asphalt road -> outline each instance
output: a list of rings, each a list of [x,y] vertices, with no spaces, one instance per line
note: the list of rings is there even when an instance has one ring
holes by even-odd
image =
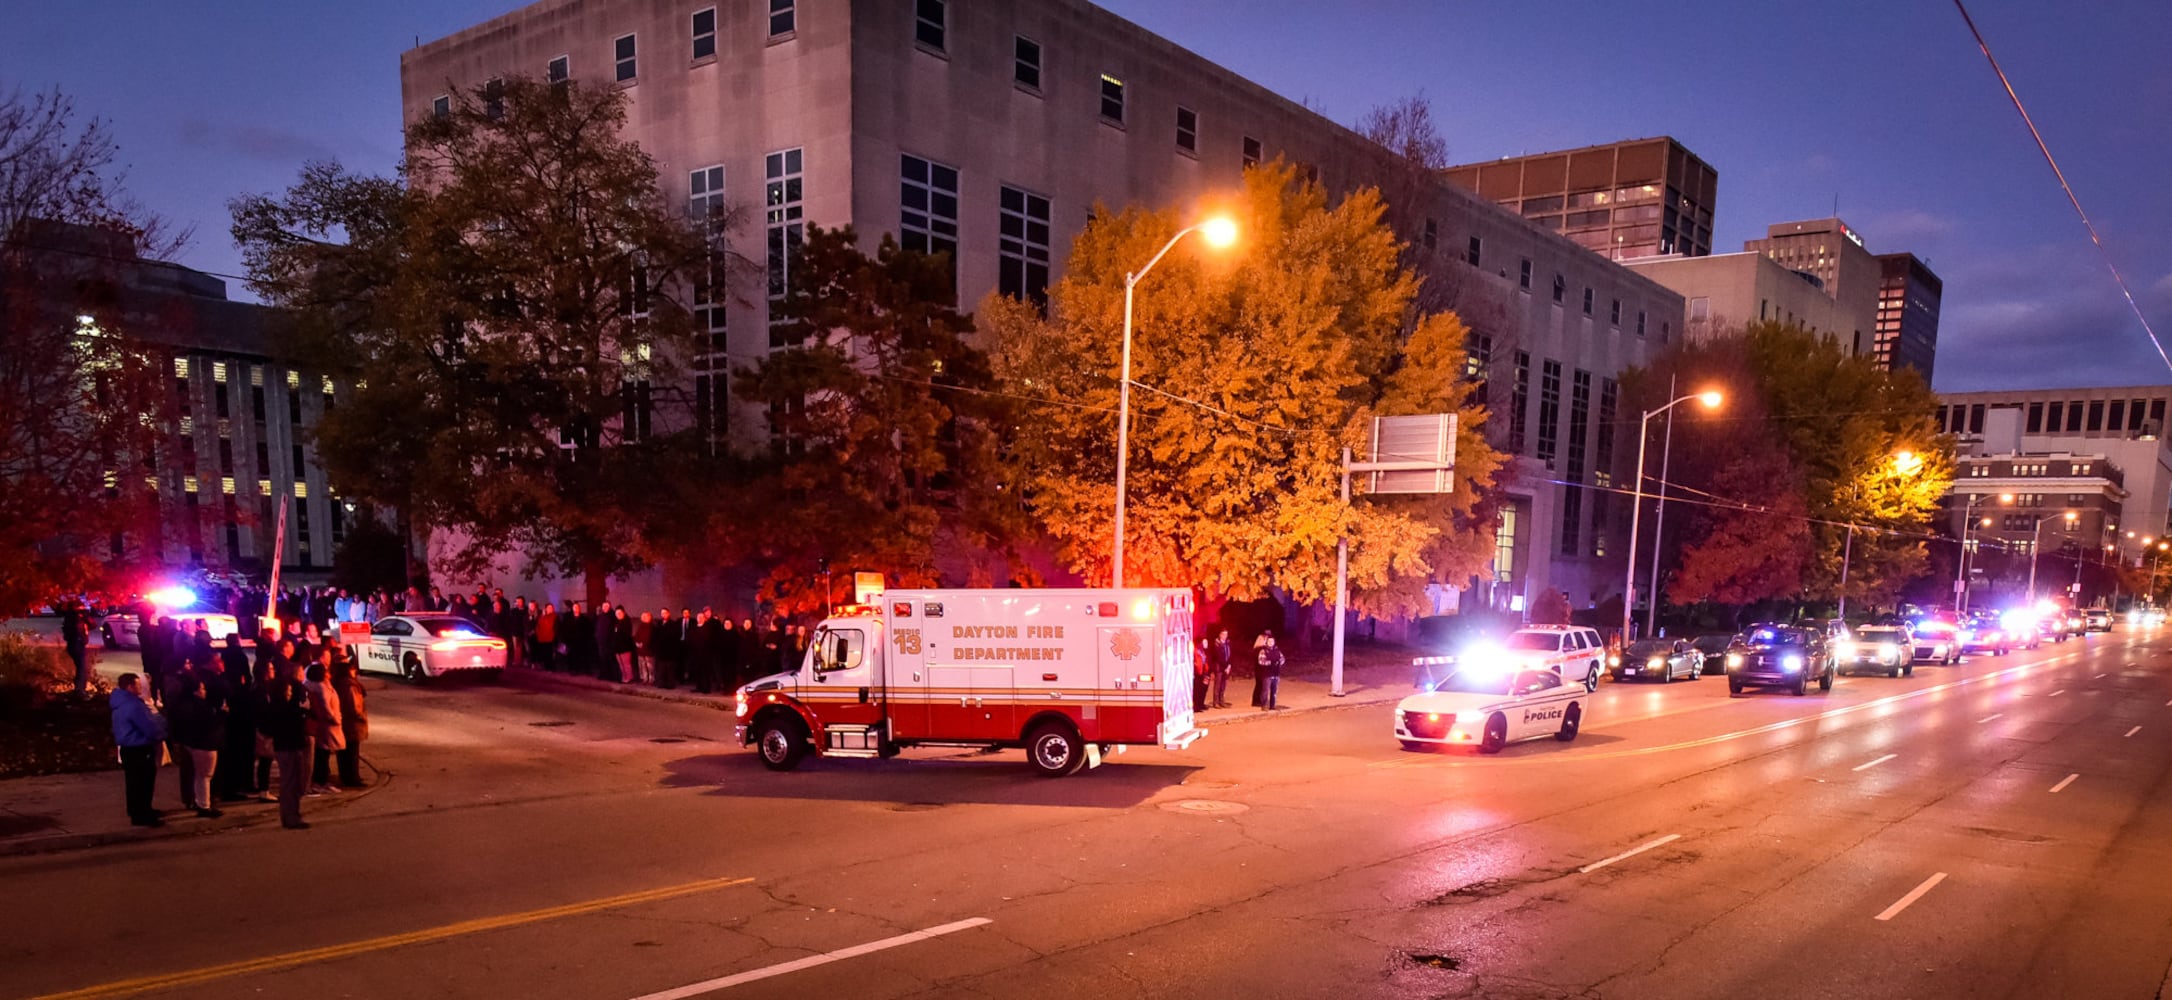
[[[1827,695],[1727,694],[1722,680],[1602,687],[1577,742],[1529,741],[1498,755],[1401,753],[1390,735],[1388,706],[1354,706],[1227,726],[1183,753],[1129,752],[1097,771],[1054,782],[1031,776],[1018,753],[916,752],[899,761],[819,761],[780,776],[728,742],[728,716],[698,708],[585,693],[481,686],[374,690],[372,761],[387,774],[383,787],[349,803],[310,799],[314,830],[262,828],[0,862],[0,996],[583,998],[810,997],[2153,997],[2165,986],[2172,943],[2172,632],[2115,633],[1893,678],[1849,677]]]

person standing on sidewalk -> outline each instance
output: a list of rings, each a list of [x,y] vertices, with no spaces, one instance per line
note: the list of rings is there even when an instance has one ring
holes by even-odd
[[[1193,670],[1192,703],[1194,711],[1203,711],[1211,707],[1207,701],[1209,686],[1209,679],[1212,669],[1207,650],[1209,640],[1202,638],[1193,652]]]
[[[333,754],[345,747],[343,722],[337,693],[328,684],[328,673],[332,659],[328,650],[319,650],[315,661],[307,670],[309,734],[313,747],[313,763],[309,795],[330,793],[332,781],[331,763]]]
[[[636,647],[633,634],[633,622],[624,606],[615,608],[610,622],[609,642],[612,660],[617,666],[617,679],[623,684],[633,684],[637,679],[637,669],[635,661]]]
[[[88,692],[92,674],[88,656],[89,626],[89,614],[79,601],[71,600],[62,617],[62,635],[66,651],[74,666],[74,692],[79,698]]]
[[[216,793],[220,802],[241,801],[264,790],[255,783],[252,768],[255,757],[255,713],[259,692],[252,676],[247,658],[240,645],[239,631],[227,636],[227,643],[221,652],[227,711],[226,736],[217,764]]]
[[[1226,696],[1226,688],[1233,669],[1233,659],[1228,628],[1217,628],[1215,637],[1207,648],[1211,674],[1211,705],[1215,708],[1230,708]]]
[[[278,800],[282,826],[289,829],[306,829],[309,825],[302,819],[301,801],[307,789],[310,746],[308,731],[310,707],[308,691],[300,679],[300,666],[282,657],[275,661],[276,676],[266,687],[258,716],[260,729],[270,740],[278,768]]]
[[[677,688],[681,674],[679,667],[680,643],[680,627],[667,607],[658,609],[651,633],[651,649],[654,660],[658,686],[664,688]]]
[[[164,696],[163,690],[167,665],[172,656],[173,634],[171,627],[159,613],[146,605],[146,610],[141,613],[137,639],[144,676],[147,682],[145,697],[153,704],[161,702]]]
[[[645,685],[656,686],[657,680],[655,645],[655,625],[652,613],[643,611],[632,627],[631,637],[634,649],[636,679]]]
[[[354,661],[343,658],[333,663],[331,683],[337,698],[344,744],[336,753],[339,785],[344,788],[361,788],[367,785],[359,773],[361,744],[368,738],[368,719],[365,695]]]
[[[1261,709],[1266,710],[1279,710],[1278,693],[1279,681],[1285,662],[1284,655],[1278,646],[1274,634],[1270,631],[1262,635],[1263,643],[1259,649],[1257,657],[1257,676],[1261,691]]]
[[[219,751],[225,742],[223,708],[211,697],[199,671],[193,668],[185,674],[168,706],[174,744],[192,760],[185,777],[189,782],[182,795],[185,804],[189,803],[200,818],[218,818],[223,814],[214,806],[213,785]]]
[[[113,731],[123,769],[126,807],[131,822],[138,826],[155,827],[163,824],[152,804],[160,748],[165,735],[161,720],[150,709],[141,696],[138,674],[124,673],[118,679],[110,700]]]

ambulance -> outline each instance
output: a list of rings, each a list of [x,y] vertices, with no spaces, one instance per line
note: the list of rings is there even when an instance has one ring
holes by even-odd
[[[1134,744],[1182,750],[1205,734],[1192,720],[1193,600],[1188,589],[993,589],[889,591],[827,619],[815,631],[798,669],[758,679],[738,689],[736,736],[774,770],[791,770],[808,754],[843,758],[886,758],[912,746],[1023,748],[1036,772],[1053,778],[1098,765],[1109,752]]]

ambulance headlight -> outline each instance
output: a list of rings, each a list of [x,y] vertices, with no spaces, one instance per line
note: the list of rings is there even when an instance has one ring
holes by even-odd
[[[744,718],[748,712],[748,707],[746,694],[743,690],[736,694],[735,705],[735,716],[739,718]]]

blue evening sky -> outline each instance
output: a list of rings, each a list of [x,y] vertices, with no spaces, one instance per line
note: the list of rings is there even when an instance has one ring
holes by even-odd
[[[1347,124],[1372,105],[1422,91],[1431,99],[1456,162],[1668,133],[1719,170],[1715,250],[1736,250],[1771,222],[1828,216],[1834,204],[1876,252],[1907,250],[1925,257],[1946,282],[1936,385],[1941,389],[2172,383],[1949,1],[1861,0],[1798,4],[1705,0],[1653,5],[1561,0],[1514,4],[1429,0],[1106,0],[1113,11]],[[403,49],[515,8],[510,0],[136,2],[76,0],[12,6],[0,35],[0,87],[62,87],[87,111],[109,118],[130,169],[129,188],[145,206],[197,229],[183,262],[212,272],[238,273],[224,202],[238,192],[280,190],[307,158],[335,158],[359,170],[390,171],[398,154],[398,53]],[[2158,0],[2048,4],[2027,0],[1978,0],[1970,7],[2155,325],[2172,337],[2172,65],[2172,5]]]

